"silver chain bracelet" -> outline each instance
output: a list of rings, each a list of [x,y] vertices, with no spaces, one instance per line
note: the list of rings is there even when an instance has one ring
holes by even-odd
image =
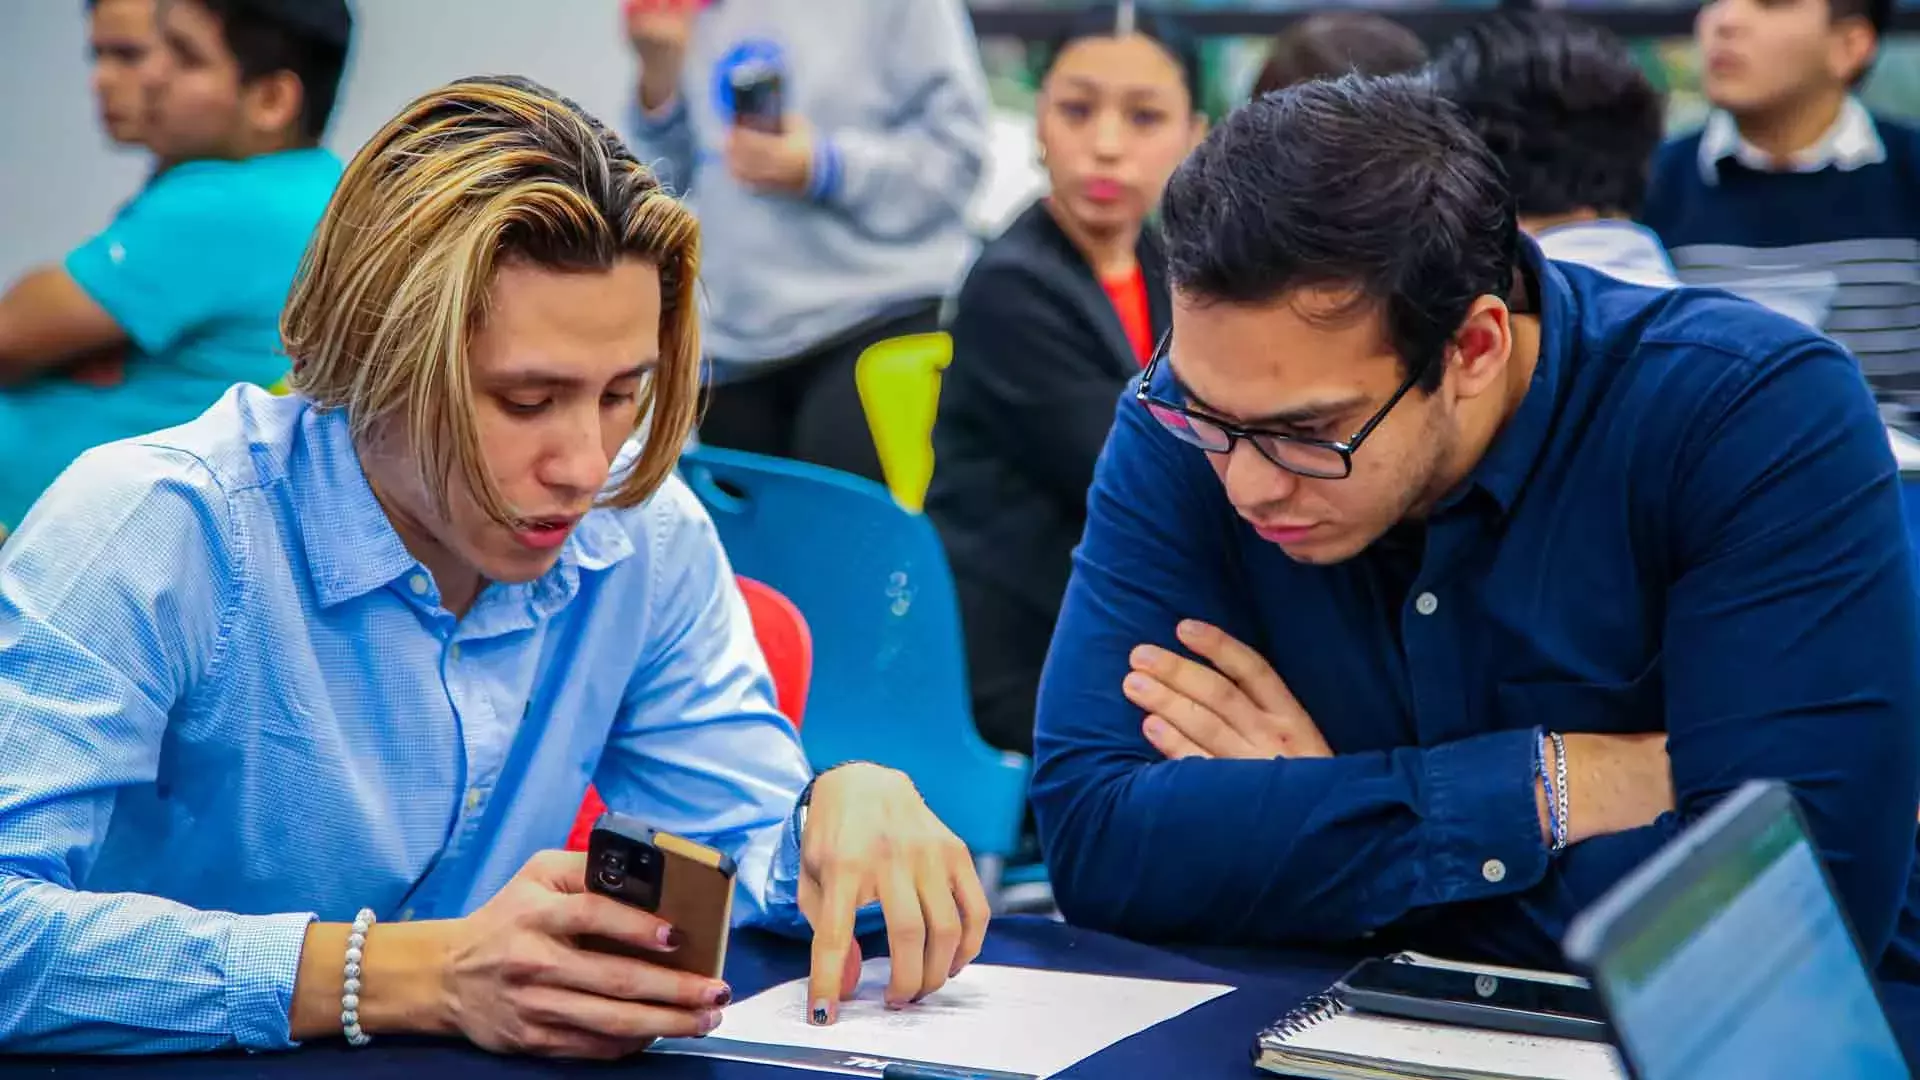
[[[1555,762],[1555,783],[1554,787],[1555,811],[1554,833],[1551,850],[1556,853],[1562,851],[1568,846],[1569,826],[1569,799],[1565,745],[1563,734],[1550,732],[1549,737],[1553,745]]]

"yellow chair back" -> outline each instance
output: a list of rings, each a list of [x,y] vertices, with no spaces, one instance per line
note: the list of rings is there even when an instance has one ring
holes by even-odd
[[[952,340],[947,333],[937,332],[901,336],[879,342],[864,350],[856,362],[856,385],[889,490],[903,509],[921,512],[934,467],[932,438],[942,375],[952,359]]]

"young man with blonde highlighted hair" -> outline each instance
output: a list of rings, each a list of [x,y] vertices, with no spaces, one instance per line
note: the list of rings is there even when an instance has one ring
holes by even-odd
[[[696,222],[602,126],[565,100],[520,79],[468,79],[422,97],[374,137],[345,171],[283,319],[295,395],[237,388],[190,425],[89,451],[44,497],[0,555],[0,985],[0,1043],[14,1050],[186,1051],[409,1033],[459,1035],[492,1050],[610,1058],[716,1026],[728,987],[633,957],[579,948],[581,937],[613,938],[642,958],[672,951],[679,935],[659,918],[584,891],[584,857],[554,852],[590,779],[613,807],[724,850],[736,861],[739,920],[814,937],[811,1018],[825,1024],[854,980],[856,925],[885,918],[893,958],[888,1000],[901,1006],[936,990],[979,951],[988,909],[966,852],[898,772],[854,764],[811,778],[791,729],[772,707],[769,681],[713,527],[671,470],[697,406]]]

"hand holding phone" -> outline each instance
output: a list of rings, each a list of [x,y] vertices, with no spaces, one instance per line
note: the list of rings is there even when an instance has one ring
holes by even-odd
[[[655,830],[634,818],[611,812],[601,815],[590,835],[585,886],[591,892],[658,916],[671,927],[676,939],[673,952],[662,955],[646,949],[641,954],[649,961],[718,980],[723,972],[730,928],[735,867],[731,858],[714,849],[679,836]],[[631,946],[617,940],[589,939],[588,947],[632,955]]]
[[[537,854],[497,895],[467,917],[430,925],[444,926],[438,969],[421,973],[438,999],[434,1018],[421,1017],[420,1030],[457,1032],[482,1048],[497,1052],[603,1059],[622,1057],[642,1050],[655,1038],[705,1035],[719,1025],[721,1007],[732,999],[728,987],[717,979],[673,969],[662,962],[674,953],[672,926],[659,916],[587,891],[587,858],[579,853],[551,852]],[[584,939],[616,943],[627,956],[582,948]]]
[[[728,74],[736,126],[773,134],[781,133],[784,129],[785,107],[781,72],[776,66],[762,61],[749,61],[733,68]]]

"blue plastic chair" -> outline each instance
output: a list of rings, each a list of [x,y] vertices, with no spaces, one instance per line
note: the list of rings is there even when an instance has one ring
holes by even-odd
[[[929,520],[899,507],[885,487],[835,470],[702,445],[684,452],[680,471],[711,515],[735,571],[776,588],[798,606],[811,628],[815,648],[813,678],[802,739],[817,770],[850,760],[867,760],[899,769],[910,775],[929,805],[980,859],[983,881],[994,896],[1005,857],[1015,849],[1024,813],[1030,764],[1026,757],[990,748],[979,736],[971,714],[957,599],[943,547]]]

